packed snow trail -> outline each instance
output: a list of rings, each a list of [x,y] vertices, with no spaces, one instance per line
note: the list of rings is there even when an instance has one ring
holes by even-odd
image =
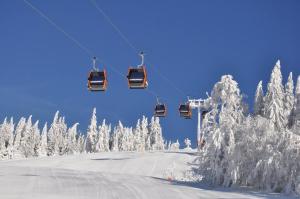
[[[231,189],[210,189],[204,186],[192,186],[186,183],[171,182],[166,180],[165,172],[170,168],[175,175],[180,176],[185,170],[189,169],[189,164],[196,156],[191,153],[146,152],[148,153],[124,152],[117,153],[112,152],[110,153],[86,154],[58,157],[51,157],[23,160],[0,161],[0,199],[32,199],[37,198],[50,199],[84,199],[89,198],[110,199],[114,198],[129,199],[167,199],[188,198],[190,199],[197,198],[278,198],[284,196],[234,191]]]

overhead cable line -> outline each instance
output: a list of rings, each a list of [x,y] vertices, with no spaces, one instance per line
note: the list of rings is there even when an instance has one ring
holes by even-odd
[[[60,26],[51,19],[43,12],[27,0],[23,0],[25,3],[37,13],[49,23],[59,31],[65,35],[66,37],[72,41],[80,48],[89,55],[89,56],[94,57],[94,53],[92,53],[92,51],[81,43],[70,34],[67,32]],[[116,68],[111,65],[109,65],[112,70],[119,75],[125,78],[127,78],[126,75],[125,75]],[[155,92],[147,89],[145,90],[150,94],[155,97],[157,96]],[[105,60],[101,60],[102,63],[106,65],[104,61]]]
[[[52,20],[44,13],[39,9],[33,5],[33,4],[26,0],[23,1],[30,7],[43,18],[47,21],[54,27],[72,41],[80,48],[84,51],[90,56],[94,56],[94,55],[91,50],[90,50],[82,44],[76,39],[68,33],[62,28],[58,25]]]
[[[120,28],[116,27],[118,26],[114,24],[111,19],[100,7],[95,0],[90,0],[91,3],[96,9],[106,20],[113,28],[119,35],[129,46],[131,48],[137,53],[139,52],[138,48],[135,47],[120,29]],[[147,62],[153,67],[150,68],[153,68],[155,72],[161,76],[161,78],[168,82],[170,86],[171,86],[175,89],[180,93],[184,95],[185,95],[185,92],[179,88],[168,78],[163,74],[154,66],[151,63]]]

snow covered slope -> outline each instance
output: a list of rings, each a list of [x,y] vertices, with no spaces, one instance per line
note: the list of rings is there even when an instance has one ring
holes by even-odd
[[[112,152],[108,153],[86,154],[58,157],[50,157],[34,159],[6,161],[0,161],[0,198],[5,199],[18,198],[27,199],[41,198],[45,199],[52,198],[74,199],[97,198],[106,199],[110,198],[133,199],[135,198],[140,199],[149,198],[153,199],[182,198],[245,198],[282,198],[282,195],[261,194],[250,192],[240,192],[229,189],[211,189],[205,186],[187,183],[171,182],[167,180],[166,171],[172,171],[178,176],[188,169],[190,164],[195,157],[192,153],[151,152],[147,153],[127,152],[123,152],[115,153]]]

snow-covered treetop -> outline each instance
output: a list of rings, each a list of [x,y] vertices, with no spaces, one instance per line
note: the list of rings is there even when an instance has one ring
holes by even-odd
[[[217,105],[218,103],[225,104],[238,104],[241,102],[240,89],[238,88],[238,84],[233,78],[231,75],[226,75],[222,76],[220,81],[215,84],[211,94],[212,99]]]
[[[268,85],[268,90],[270,90],[269,86],[281,86],[282,91],[283,91],[282,84],[282,79],[281,68],[280,61],[278,60],[273,69],[271,75],[270,81]]]
[[[257,115],[261,115],[263,114],[263,110],[264,96],[262,85],[262,81],[260,81],[257,86],[256,93],[255,93],[254,110],[254,114]]]
[[[297,94],[295,95],[300,95],[300,74],[297,79],[296,89],[295,93]]]
[[[285,90],[286,94],[291,94],[291,96],[294,92],[294,88],[293,75],[291,71],[288,78],[288,80],[285,86]]]
[[[276,63],[276,67],[277,65],[280,69],[281,66],[280,65],[280,60],[278,59]]]

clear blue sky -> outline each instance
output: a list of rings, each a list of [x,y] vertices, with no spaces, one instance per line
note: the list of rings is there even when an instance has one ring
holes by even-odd
[[[161,1],[132,0],[124,1],[97,0],[98,4],[136,47],[147,52],[146,60],[149,76],[149,89],[157,93],[168,106],[168,117],[161,120],[165,138],[174,140],[178,137],[181,141],[187,136],[195,142],[197,119],[185,120],[178,117],[178,104],[186,100],[186,95],[197,97],[205,97],[205,92],[210,90],[223,74],[232,74],[238,82],[242,92],[248,96],[247,101],[252,105],[253,97],[258,81],[263,79],[265,88],[272,69],[277,59],[281,59],[284,82],[289,72],[293,71],[295,81],[300,72],[300,1],[285,0],[217,1],[213,0]],[[89,1],[75,1],[67,0],[47,1],[31,0],[30,2],[41,10],[67,32],[105,61],[108,74],[109,85],[106,93],[89,93],[86,88],[87,74],[91,67],[91,57],[42,18],[21,0],[0,1],[0,102],[0,118],[13,116],[17,119],[32,114],[34,120],[51,121],[56,110],[60,110],[69,124],[79,121],[81,132],[86,130],[93,107],[97,108],[98,120],[105,118],[113,124],[120,120],[126,125],[135,125],[137,119],[143,115],[151,117],[156,100],[154,96],[143,90],[129,90],[125,78],[114,72],[111,66],[126,75],[128,66],[140,63],[140,59]],[[152,69],[155,67],[175,85],[182,90],[184,95]]]

